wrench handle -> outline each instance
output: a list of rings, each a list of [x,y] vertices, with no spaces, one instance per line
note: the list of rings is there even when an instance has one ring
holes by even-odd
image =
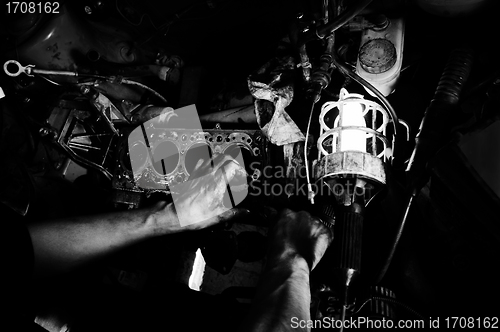
[[[77,77],[79,73],[75,72],[67,71],[49,70],[37,69],[31,68],[29,69],[29,73],[28,75],[32,73],[36,74],[47,75],[53,75],[66,76]]]

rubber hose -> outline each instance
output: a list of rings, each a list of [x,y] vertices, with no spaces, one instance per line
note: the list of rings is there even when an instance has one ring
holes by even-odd
[[[416,144],[407,168],[408,180],[409,185],[407,202],[394,241],[387,258],[377,278],[377,282],[381,281],[385,275],[391,263],[403,232],[410,209],[422,187],[427,183],[430,176],[426,169],[427,163],[437,152],[444,144],[449,136],[451,129],[449,122],[449,117],[452,116],[459,101],[460,95],[467,80],[470,74],[473,60],[473,54],[471,50],[463,49],[457,49],[452,51],[443,71],[441,78],[436,89],[434,97],[431,101],[425,113],[420,126],[420,130],[416,137]]]

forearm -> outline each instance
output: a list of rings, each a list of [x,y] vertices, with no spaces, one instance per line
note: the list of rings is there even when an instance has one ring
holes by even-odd
[[[126,211],[94,216],[84,216],[67,218],[30,224],[28,228],[31,236],[34,252],[35,276],[51,274],[64,271],[115,252],[120,249],[154,236],[166,234],[177,231],[177,221],[172,208],[162,203],[146,209]]]
[[[309,270],[307,262],[302,258],[295,255],[291,255],[278,263],[274,264],[274,260],[270,262],[266,265],[266,270],[262,276],[256,297],[253,302],[251,311],[239,330],[242,332],[255,331],[289,331],[291,328],[292,318],[300,320],[306,320],[310,319],[310,305]]]

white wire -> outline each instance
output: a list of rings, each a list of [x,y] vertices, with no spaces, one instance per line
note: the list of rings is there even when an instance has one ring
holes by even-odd
[[[342,308],[341,321],[342,323],[340,328],[340,332],[343,332],[344,324],[345,324],[346,312],[347,306],[345,305],[344,304]]]
[[[307,155],[307,150],[310,127],[312,120],[313,113],[315,104],[315,102],[312,103],[312,104],[310,113],[307,127],[304,148],[304,160],[306,173],[306,177],[308,190],[308,199],[312,202],[310,203],[314,204],[314,192],[312,192],[312,187],[310,179],[309,170],[308,160]]]

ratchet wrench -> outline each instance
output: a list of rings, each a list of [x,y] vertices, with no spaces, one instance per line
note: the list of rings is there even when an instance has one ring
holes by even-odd
[[[33,74],[50,75],[54,75],[67,76],[76,77],[80,75],[76,72],[67,71],[51,70],[35,69],[33,65],[22,66],[18,61],[14,60],[9,60],[4,63],[3,69],[8,76],[15,77],[19,76],[23,73],[33,78]],[[12,66],[16,66],[18,70],[11,71],[8,69],[9,65],[12,70]]]

